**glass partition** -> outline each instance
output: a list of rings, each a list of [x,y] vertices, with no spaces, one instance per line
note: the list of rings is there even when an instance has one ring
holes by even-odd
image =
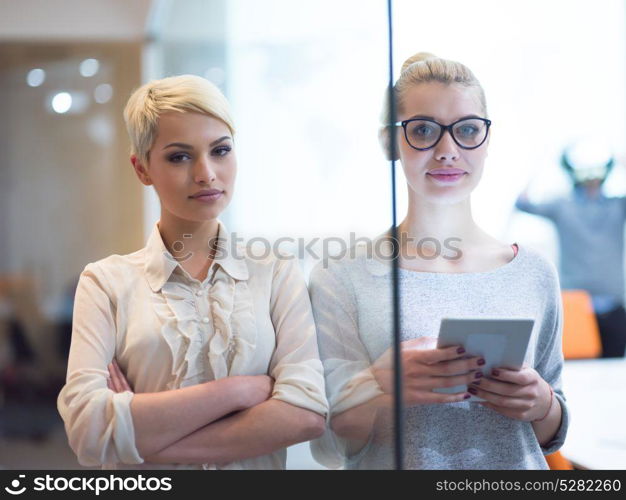
[[[387,86],[387,57],[386,4],[376,1],[295,3],[284,0],[187,1],[153,1],[144,42],[128,51],[122,45],[93,49],[78,42],[62,45],[50,58],[33,56],[46,53],[38,43],[26,58],[23,45],[16,44],[15,65],[3,65],[2,78],[12,93],[5,95],[7,108],[19,105],[19,125],[3,134],[9,181],[17,174],[22,184],[39,185],[44,191],[36,196],[49,217],[42,219],[9,183],[2,185],[21,199],[2,198],[12,215],[2,221],[11,228],[25,227],[24,216],[33,221],[28,234],[45,225],[48,248],[59,250],[43,259],[23,234],[11,230],[18,238],[3,242],[17,267],[44,269],[46,287],[51,287],[53,273],[77,277],[85,266],[114,253],[124,257],[146,245],[163,213],[155,186],[142,186],[132,169],[122,112],[131,91],[150,80],[181,74],[200,75],[219,87],[230,103],[236,132],[234,141],[238,170],[232,201],[219,218],[233,240],[245,248],[252,266],[275,265],[273,280],[280,283],[285,269],[291,270],[300,301],[305,293],[307,329],[288,331],[274,308],[260,315],[258,326],[270,324],[276,332],[276,352],[264,368],[275,377],[275,396],[289,402],[289,383],[306,394],[298,369],[310,369],[319,375],[315,383],[332,402],[325,411],[328,428],[323,437],[287,448],[286,468],[393,468],[391,423],[393,417],[391,341],[392,315],[390,263],[380,237],[391,227],[390,170],[379,143],[380,114]],[[318,333],[314,343],[319,367],[299,368],[295,360],[312,327]],[[65,312],[64,325],[71,331],[73,299],[85,300],[62,281],[54,295]],[[116,346],[120,367],[138,393],[154,382],[142,382],[133,371],[126,344]],[[67,438],[57,416],[50,418],[68,463],[79,466],[63,442],[77,432],[69,423]],[[224,468],[264,468],[262,462],[243,459],[220,465]],[[289,305],[285,284],[270,297],[272,308]],[[55,94],[66,91],[62,98],[71,102],[64,112],[54,111]],[[197,284],[181,270],[174,281],[183,289]],[[3,445],[1,465],[28,467],[28,463],[13,461]],[[257,353],[272,348],[260,329],[257,333]],[[113,97],[101,104],[97,87],[106,84]],[[258,375],[257,368],[245,367],[228,375]],[[119,68],[130,67],[123,85],[115,83]],[[65,339],[65,349],[57,357],[64,373],[69,340]],[[39,88],[27,82],[45,72],[46,78]],[[159,466],[147,459],[144,464],[119,464],[115,467]],[[90,64],[96,68],[88,77],[80,72]],[[41,453],[40,467],[54,466]],[[215,368],[204,360],[204,372],[209,375]],[[18,436],[11,427],[5,428],[7,438]],[[82,466],[94,460],[79,453]],[[113,49],[124,62],[106,56]],[[315,398],[301,395],[304,407]],[[19,164],[27,157],[29,175]],[[242,335],[235,317],[234,337]],[[38,130],[34,143],[28,130]],[[16,348],[9,338],[6,352]],[[284,453],[272,457],[282,464]],[[21,361],[7,358],[10,367]],[[294,301],[291,315],[299,314]],[[14,304],[7,302],[8,317]]]
[[[429,388],[429,395],[405,385],[405,399],[414,395],[419,404],[406,404],[404,441],[406,469],[538,469],[554,467],[622,468],[625,462],[622,434],[608,400],[624,402],[623,392],[594,385],[598,377],[623,381],[626,338],[624,315],[624,93],[624,2],[608,2],[599,10],[584,2],[529,2],[514,7],[491,1],[426,3],[396,0],[394,4],[394,54],[400,99],[398,135],[402,172],[398,181],[399,203],[397,217],[408,236],[401,255],[399,275],[402,338],[407,349],[417,341],[465,348],[457,360],[423,367],[431,378],[416,375],[403,379]],[[408,58],[405,76],[400,78],[400,67]],[[605,69],[611,77],[598,76]]]
[[[295,3],[284,0],[263,1],[238,0],[226,2],[189,2],[183,10],[177,2],[163,2],[156,18],[150,56],[155,78],[184,71],[203,76],[220,86],[231,102],[237,129],[236,141],[239,170],[235,197],[223,217],[233,232],[260,255],[286,253],[295,257],[308,283],[329,404],[328,429],[322,438],[288,448],[287,468],[395,468],[394,450],[393,263],[390,241],[393,211],[391,205],[391,170],[380,137],[389,78],[387,4],[379,1]],[[150,193],[152,218],[156,221],[158,200]],[[204,27],[204,19],[210,19],[211,30]]]

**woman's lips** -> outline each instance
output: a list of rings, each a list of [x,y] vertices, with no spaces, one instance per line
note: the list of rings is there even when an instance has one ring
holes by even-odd
[[[210,191],[195,195],[190,198],[202,202],[206,203],[210,203],[215,201],[220,198],[223,194],[223,192],[218,190],[210,190]]]
[[[455,168],[439,168],[431,170],[426,173],[433,178],[444,183],[453,183],[457,181],[464,176],[467,172],[463,170]]]
[[[218,199],[222,196],[222,195],[221,191],[220,193],[215,193],[215,194],[199,196],[194,198],[196,200],[202,202],[212,202]]]

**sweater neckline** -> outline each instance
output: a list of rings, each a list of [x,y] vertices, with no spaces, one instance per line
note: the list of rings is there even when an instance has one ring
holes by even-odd
[[[526,254],[525,247],[516,242],[511,245],[517,246],[517,252],[512,260],[506,263],[493,269],[484,271],[470,272],[439,272],[419,271],[415,271],[400,267],[399,268],[399,274],[403,277],[408,277],[412,276],[421,277],[453,277],[464,276],[468,277],[477,276],[485,276],[505,272],[519,265],[519,263],[522,258]]]

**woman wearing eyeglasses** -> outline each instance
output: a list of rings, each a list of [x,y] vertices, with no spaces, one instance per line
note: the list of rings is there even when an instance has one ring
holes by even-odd
[[[63,418],[70,443],[81,464],[106,468],[284,469],[287,446],[321,435],[327,406],[311,308],[306,285],[295,260],[253,257],[235,243],[218,217],[232,200],[237,166],[234,141],[234,129],[227,101],[217,87],[201,77],[186,75],[149,82],[131,95],[124,114],[132,144],[131,162],[141,183],[155,188],[161,202],[161,214],[144,248],[128,255],[114,255],[87,265],[80,278],[75,299],[72,339],[66,383],[58,397],[58,409]]]
[[[524,245],[503,243],[481,229],[472,216],[470,196],[481,180],[488,151],[490,125],[484,92],[478,80],[465,65],[420,52],[405,62],[394,90],[399,120],[393,128],[382,126],[380,139],[389,155],[390,133],[396,134],[398,155],[407,181],[409,208],[399,227],[399,276],[403,381],[405,414],[404,467],[418,469],[546,469],[544,455],[557,450],[563,444],[569,420],[561,385],[561,310],[558,280],[554,267],[537,253]],[[354,255],[316,268],[310,277],[310,289],[331,410],[326,434],[311,444],[315,458],[326,466],[371,469],[394,467],[392,419],[393,398],[391,343],[392,335],[391,262],[363,247],[355,249]],[[501,368],[483,374],[484,358],[466,357],[463,345],[437,349],[435,343],[441,320],[445,318],[499,318],[532,317],[535,322],[523,369],[517,371]],[[468,384],[468,391],[445,395],[433,389]],[[374,250],[389,242],[391,232],[385,232],[373,245]],[[383,124],[389,124],[389,109],[383,110]],[[473,393],[486,402],[467,401]]]

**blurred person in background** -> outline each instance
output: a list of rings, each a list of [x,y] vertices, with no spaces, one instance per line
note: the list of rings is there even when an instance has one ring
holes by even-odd
[[[615,159],[606,145],[599,141],[590,139],[576,143],[562,152],[561,164],[572,183],[571,193],[567,196],[540,203],[529,201],[528,188],[519,196],[515,206],[519,210],[546,218],[553,222],[558,235],[560,262],[560,281],[563,289],[578,289],[587,291],[590,295],[600,331],[602,347],[602,357],[623,357],[626,349],[626,311],[624,307],[624,225],[626,221],[626,197],[607,197],[603,191],[603,186],[615,163]]]

